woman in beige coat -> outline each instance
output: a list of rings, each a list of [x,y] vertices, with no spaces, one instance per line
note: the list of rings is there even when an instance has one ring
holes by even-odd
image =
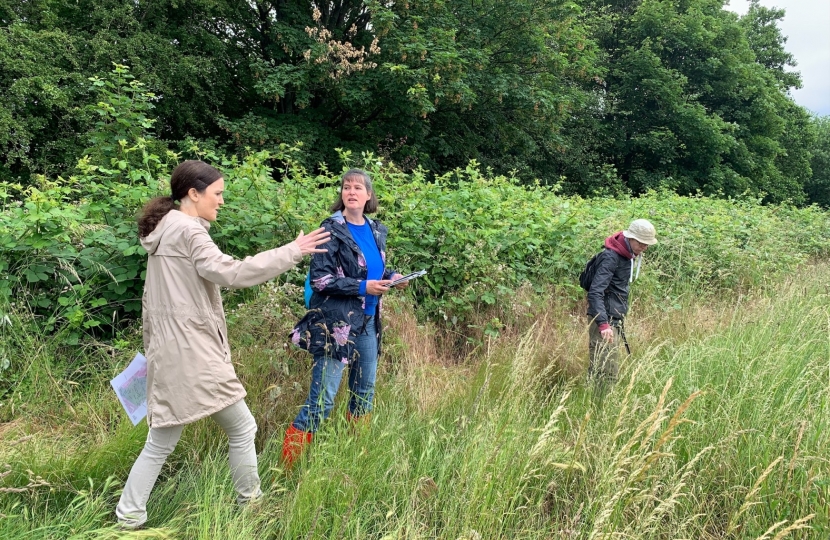
[[[232,366],[220,287],[244,288],[265,282],[294,267],[306,255],[326,252],[316,247],[328,241],[329,234],[321,228],[307,235],[301,233],[294,242],[239,261],[221,252],[209,236],[208,229],[223,201],[224,180],[218,170],[200,161],[185,161],[174,170],[171,179],[172,196],[155,198],[146,204],[139,220],[139,237],[149,256],[142,305],[145,355],[148,361],[147,382],[147,422],[150,428],[144,448],[132,468],[116,510],[118,521],[127,528],[138,528],[147,520],[146,507],[150,492],[167,457],[174,449],[185,425],[210,415],[229,436],[229,460],[238,502],[244,503],[261,495],[254,441],[257,426],[244,400],[246,393]]]

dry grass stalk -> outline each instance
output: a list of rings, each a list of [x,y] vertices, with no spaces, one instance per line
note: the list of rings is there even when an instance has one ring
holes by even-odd
[[[322,513],[323,507],[319,505],[316,511],[310,528],[307,537],[306,535],[306,540],[311,540],[309,539],[314,538],[314,534],[321,511]]]
[[[11,446],[15,446],[22,443],[30,440],[34,438],[35,434],[32,434],[25,436],[9,443],[7,443]]]
[[[387,317],[384,322],[389,338],[387,344],[396,339],[400,344],[400,349],[396,354],[397,382],[404,386],[406,394],[412,396],[421,413],[428,413],[439,407],[444,400],[454,395],[465,383],[471,367],[459,364],[452,348],[440,345],[438,333],[431,324],[418,325],[412,306],[396,304],[386,311]]]
[[[793,524],[782,530],[772,539],[775,540],[780,540],[792,532],[798,530],[807,529],[811,528],[807,524],[807,522],[814,518],[816,514],[811,514],[793,522]]]
[[[680,476],[675,482],[668,497],[662,500],[658,506],[650,513],[652,514],[641,521],[640,532],[647,531],[650,533],[657,533],[660,526],[664,524],[664,517],[668,515],[681,501],[685,496],[684,491],[688,485],[688,479],[696,472],[695,465],[710,451],[715,448],[712,446],[708,446],[699,452],[686,464],[679,470]]]
[[[579,429],[572,453],[574,463],[581,449],[583,448],[587,433],[588,429],[588,424],[591,418],[591,414],[590,411],[585,414],[583,423],[579,427]]]
[[[516,395],[520,392],[528,390],[528,386],[532,386],[532,382],[536,374],[534,368],[533,360],[534,360],[536,348],[536,341],[534,338],[534,331],[537,326],[536,321],[521,338],[516,348],[510,372],[511,382],[511,394]]]
[[[648,417],[637,426],[627,442],[619,449],[613,459],[614,467],[619,478],[623,477],[628,469],[625,465],[631,462],[631,450],[635,447],[642,447],[665,418],[665,413],[664,404],[666,395],[673,381],[669,379],[663,389],[656,405]]]
[[[44,480],[41,476],[37,475],[31,470],[27,470],[28,478],[28,483],[25,487],[17,488],[9,487],[11,488],[0,488],[0,493],[22,493],[31,492],[40,487],[52,487],[51,484]],[[11,468],[8,464],[4,465],[9,469],[0,475],[0,480],[11,473]]]
[[[788,472],[787,479],[788,483],[792,481],[792,477],[800,446],[805,430],[807,426],[807,421],[801,421],[800,427],[796,442],[794,447],[794,451],[788,467]]]
[[[807,529],[811,528],[806,523],[816,516],[815,514],[811,514],[796,521],[789,526],[783,529],[776,534],[773,540],[781,540],[792,532],[798,530]],[[787,523],[787,520],[783,520],[774,524],[761,536],[755,540],[768,540],[774,531],[783,525]]]
[[[561,469],[568,469],[574,467],[584,472],[585,467],[575,461],[575,457],[568,463],[555,463],[551,456],[555,454],[549,449],[550,443],[555,442],[554,436],[559,430],[559,417],[566,409],[565,405],[570,395],[570,391],[567,391],[562,394],[558,407],[551,414],[546,424],[533,447],[530,450],[529,455],[531,459],[526,462],[526,473],[531,463],[535,462],[538,457],[545,455],[542,462],[544,466],[552,466]]]
[[[730,520],[727,530],[727,534],[731,534],[733,532],[739,527],[738,518],[752,506],[759,503],[753,502],[753,498],[758,492],[763,482],[769,475],[778,463],[784,460],[784,456],[780,456],[767,467],[756,481],[752,488],[745,497],[744,503]]]
[[[668,417],[667,396],[673,382],[670,378],[664,386],[653,409],[645,419],[637,426],[611,460],[610,496],[597,515],[590,538],[641,537],[657,533],[686,495],[690,476],[694,474],[696,465],[713,447],[708,447],[701,451],[688,463],[673,473],[656,469],[657,464],[673,457],[673,453],[660,450],[676,438],[676,428],[684,422],[683,416],[701,392],[694,392],[680,405],[672,416]],[[620,512],[626,512],[626,517],[623,521],[628,524],[621,532],[610,518]],[[615,426],[617,437],[612,441],[615,445],[622,433],[619,427],[623,423],[618,416]],[[664,425],[664,429],[654,440],[659,428]],[[626,411],[629,403],[624,400]],[[633,376],[629,386],[633,386]]]
[[[620,411],[615,422],[614,429],[613,442],[616,442],[622,434],[621,426],[624,425],[623,419],[629,411],[628,409],[630,405],[631,398],[635,381],[636,381],[644,365],[643,363],[639,363],[631,374],[629,379],[623,399],[620,405]]]

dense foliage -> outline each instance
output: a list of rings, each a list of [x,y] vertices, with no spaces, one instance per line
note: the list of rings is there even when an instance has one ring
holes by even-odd
[[[248,148],[278,153],[280,145],[304,142],[304,165],[317,171],[321,163],[341,165],[336,149],[373,153],[410,172],[420,166],[439,176],[474,160],[498,174],[513,174],[525,184],[560,185],[565,194],[640,194],[659,187],[687,194],[764,197],[767,202],[825,203],[826,178],[810,164],[828,137],[787,93],[801,84],[777,24],[784,12],[754,4],[743,18],[723,9],[724,0],[530,0],[477,2],[340,0],[321,6],[299,0],[114,2],[110,0],[0,0],[0,179],[31,185],[37,174],[66,176],[95,141],[98,95],[88,78],[104,79],[114,63],[126,65],[151,94],[146,102],[157,118],[156,133],[171,148],[186,149],[189,137],[232,154]]]
[[[821,240],[828,224],[826,214],[811,207],[761,206],[758,199],[721,200],[702,196],[684,198],[664,189],[635,198],[586,199],[558,194],[556,186],[523,183],[515,176],[498,175],[475,162],[429,180],[422,169],[407,173],[367,152],[359,156],[341,150],[340,162],[365,167],[373,176],[380,201],[379,218],[390,227],[391,265],[402,270],[428,269],[429,274],[411,287],[425,315],[459,325],[484,306],[509,303],[516,289],[529,282],[539,288],[555,283],[574,296],[579,293],[575,277],[591,254],[600,249],[605,236],[624,227],[634,217],[648,217],[657,226],[662,242],[649,253],[648,289],[658,297],[675,297],[688,290],[713,291],[763,284],[768,276],[790,270],[810,257],[827,253],[827,246]],[[93,79],[90,91],[100,100],[90,112],[98,118],[89,134],[95,144],[69,177],[34,175],[28,184],[0,182],[0,296],[35,313],[42,329],[55,332],[67,343],[77,343],[84,333],[107,335],[138,315],[146,256],[138,241],[135,217],[143,203],[159,193],[169,193],[168,178],[173,166],[185,157],[199,157],[221,168],[226,180],[226,202],[210,234],[223,250],[240,258],[291,241],[301,229],[311,230],[327,215],[327,206],[335,199],[339,172],[309,172],[303,149],[282,144],[275,152],[263,150],[231,158],[193,143],[177,154],[152,137],[151,95],[120,65],[106,79]],[[303,276],[297,271],[285,278],[301,284]]]
[[[806,184],[805,188],[811,201],[812,201],[826,208],[830,206],[830,117],[824,117],[816,120],[817,137],[818,143],[812,151],[811,164],[813,175],[810,181]]]

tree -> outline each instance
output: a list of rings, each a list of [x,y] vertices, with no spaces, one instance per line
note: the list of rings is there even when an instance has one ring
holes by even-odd
[[[810,177],[811,121],[786,93],[800,82],[777,24],[784,12],[754,3],[744,18],[723,10],[723,0],[537,0],[454,2],[446,0],[339,0],[323,4],[297,0],[163,0],[125,3],[114,0],[0,0],[0,179],[25,179],[32,173],[54,174],[71,168],[86,149],[90,134],[101,133],[95,92],[90,92],[89,78],[104,80],[114,64],[126,66],[145,89],[155,117],[154,136],[172,147],[193,136],[209,146],[240,153],[252,149],[278,150],[280,144],[302,142],[310,166],[338,165],[339,149],[355,152],[370,151],[408,170],[421,166],[439,175],[475,160],[499,173],[513,172],[523,181],[560,184],[566,192],[588,194],[641,193],[652,188],[669,188],[685,193],[765,195],[767,201],[805,202],[803,185]]]
[[[247,147],[272,149],[283,143],[303,142],[312,162],[337,162],[336,148],[373,151],[408,168],[420,165],[439,172],[465,165],[472,158],[499,171],[515,170],[528,179],[549,176],[554,155],[563,150],[561,126],[580,110],[586,95],[581,86],[596,72],[593,46],[585,37],[577,5],[565,0],[520,0],[510,3],[488,0],[472,3],[418,0],[386,3],[373,0],[340,0],[325,5],[296,0],[166,0],[124,3],[113,0],[37,0],[17,4],[7,0],[0,8],[0,19],[20,36],[6,46],[4,88],[14,88],[52,61],[52,85],[65,93],[57,99],[46,89],[36,96],[29,94],[6,106],[6,123],[12,127],[1,161],[21,174],[66,169],[80,155],[82,134],[90,129],[88,77],[102,77],[115,64],[130,66],[131,73],[155,94],[156,135],[173,142],[193,135],[239,151]],[[66,144],[62,157],[45,155],[39,148]],[[26,66],[13,55],[20,50],[38,55]],[[39,104],[23,111],[23,102]]]
[[[762,6],[758,0],[751,0],[749,9],[746,15],[741,18],[740,22],[745,31],[750,47],[755,54],[757,61],[774,75],[783,89],[801,88],[801,80],[798,73],[787,71],[787,67],[793,67],[797,65],[794,56],[785,49],[787,37],[782,34],[777,23],[785,17],[785,10],[777,8],[769,8]]]
[[[603,152],[624,185],[636,194],[657,187],[669,187],[683,193],[738,195],[742,193],[766,194],[767,200],[803,202],[803,180],[810,176],[804,156],[797,156],[797,141],[803,119],[781,84],[796,81],[798,75],[782,71],[789,61],[786,52],[775,56],[773,44],[783,45],[775,23],[778,16],[754,9],[746,17],[762,17],[764,22],[754,26],[723,9],[722,0],[643,0],[632,2],[598,0],[587,2],[594,21],[592,34],[603,51],[607,75],[596,86],[600,107],[597,111],[599,141],[606,141]],[[759,58],[751,47],[746,28],[761,28],[764,36],[753,40],[758,45],[764,43],[764,55]]]
[[[218,136],[222,133],[216,123],[218,114],[239,114],[246,108],[245,97],[254,94],[246,77],[244,53],[233,42],[217,36],[219,28],[226,35],[233,32],[236,3],[199,0],[144,2],[119,2],[112,0],[34,0],[27,2],[0,1],[0,129],[0,178],[19,178],[25,181],[32,172],[53,174],[72,168],[86,147],[85,133],[94,127],[88,106],[95,102],[89,91],[89,77],[107,75],[114,63],[129,65],[133,74],[156,94],[157,133],[162,139],[179,140],[189,135],[200,137]]]
[[[821,205],[826,208],[830,208],[830,116],[814,117],[813,123],[816,133],[815,142],[811,150],[811,164],[812,176],[806,183],[805,188],[809,198],[809,202]]]
[[[32,172],[54,174],[70,166],[76,161],[84,146],[81,135],[89,125],[89,117],[82,108],[88,99],[86,89],[88,85],[74,54],[79,45],[78,40],[61,30],[32,30],[22,23],[0,28],[0,147],[0,180],[27,180]]]
[[[374,151],[408,169],[420,165],[438,172],[465,165],[472,158],[499,171],[516,170],[528,178],[549,175],[549,157],[561,147],[561,126],[586,97],[578,83],[594,74],[594,51],[580,24],[577,5],[559,0],[503,2],[492,0],[470,3],[419,0],[397,3],[343,1],[311,15],[305,22],[294,19],[288,29],[277,18],[270,30],[279,46],[273,55],[260,57],[254,64],[261,103],[245,117],[224,123],[242,146],[270,140],[302,139],[318,152],[321,160],[332,161],[335,147]],[[296,31],[305,24],[305,37]],[[294,15],[304,13],[298,3]]]

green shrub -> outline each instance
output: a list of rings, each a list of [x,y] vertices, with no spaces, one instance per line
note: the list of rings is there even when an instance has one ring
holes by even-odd
[[[690,290],[699,294],[763,285],[769,277],[788,272],[807,259],[828,253],[822,238],[828,224],[827,215],[816,208],[797,209],[790,206],[762,206],[757,199],[726,200],[652,192],[637,199],[560,197],[555,187],[520,185],[515,178],[495,175],[474,163],[429,181],[423,169],[407,174],[367,152],[358,158],[343,150],[340,157],[346,166],[362,166],[372,174],[381,204],[378,216],[390,229],[390,266],[405,271],[425,268],[429,273],[410,288],[424,313],[456,325],[490,306],[509,305],[515,290],[530,281],[540,292],[545,284],[557,284],[574,298],[582,295],[576,279],[587,259],[602,247],[603,239],[640,216],[652,220],[661,243],[649,250],[638,294],[669,299]],[[68,344],[77,343],[85,333],[108,333],[138,315],[146,256],[138,241],[135,217],[144,202],[157,195],[169,193],[169,175],[176,163],[187,157],[202,159],[218,167],[225,174],[227,202],[210,232],[221,249],[239,258],[292,241],[300,229],[309,231],[328,215],[328,206],[337,196],[339,174],[322,166],[320,175],[307,172],[303,148],[283,145],[274,153],[266,151],[228,157],[191,142],[178,154],[151,137],[151,99],[123,66],[116,66],[109,80],[93,79],[92,90],[99,93],[97,132],[89,135],[95,145],[67,179],[39,177],[29,186],[0,182],[0,297],[25,302],[43,330],[55,333]],[[303,268],[288,277],[301,284]]]
[[[827,228],[827,215],[817,209],[764,206],[753,200],[722,200],[703,197],[688,198],[666,193],[652,193],[636,199],[585,199],[560,197],[551,187],[522,187],[514,179],[483,172],[474,164],[429,182],[421,170],[408,175],[381,164],[370,153],[355,161],[346,153],[343,160],[365,166],[374,177],[381,205],[378,217],[390,227],[390,265],[403,271],[425,268],[429,273],[410,288],[426,314],[457,324],[484,307],[507,302],[522,283],[558,284],[575,297],[581,294],[575,279],[587,259],[601,248],[604,237],[625,227],[632,218],[645,217],[654,222],[661,242],[647,253],[640,291],[661,297],[693,290],[698,294],[763,285],[768,279],[786,272],[808,259],[828,252],[820,233]],[[46,331],[60,330],[71,344],[85,331],[137,316],[146,256],[138,242],[134,218],[144,200],[168,190],[167,175],[174,159],[164,163],[139,142],[125,149],[142,154],[154,165],[148,169],[112,169],[81,162],[79,175],[51,180],[41,177],[39,184],[24,188],[0,183],[3,204],[0,222],[0,295],[26,300]],[[238,159],[204,152],[194,145],[189,152],[220,167],[227,181],[227,203],[211,232],[219,247],[239,258],[289,242],[302,229],[311,230],[328,214],[327,207],[336,196],[338,174],[310,175],[300,164],[298,148],[284,147],[277,156],[263,151]],[[277,172],[270,164],[281,163]]]

